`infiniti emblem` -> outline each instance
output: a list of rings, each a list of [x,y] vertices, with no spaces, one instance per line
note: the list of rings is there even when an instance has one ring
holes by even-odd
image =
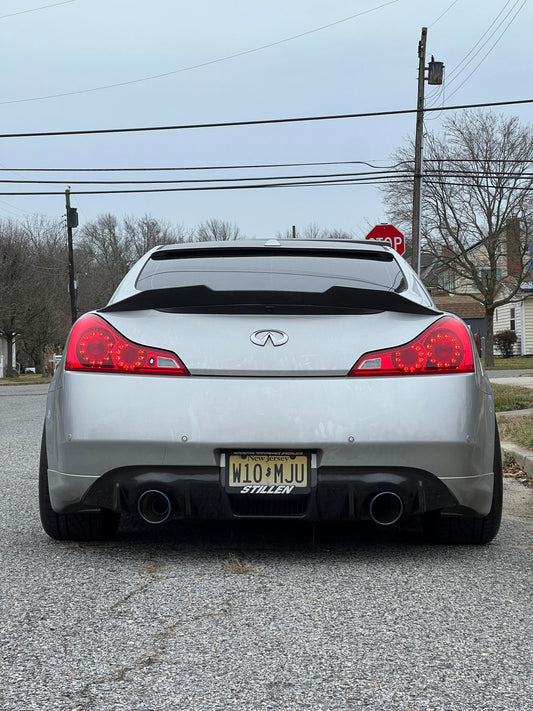
[[[258,330],[251,334],[250,339],[254,345],[265,346],[270,339],[273,346],[281,346],[288,342],[289,339],[287,334],[281,331],[275,330]]]

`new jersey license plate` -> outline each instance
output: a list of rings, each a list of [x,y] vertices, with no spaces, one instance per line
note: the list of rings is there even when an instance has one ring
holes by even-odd
[[[303,452],[232,452],[226,453],[226,489],[229,493],[275,495],[302,494],[307,493],[310,489],[310,455]]]

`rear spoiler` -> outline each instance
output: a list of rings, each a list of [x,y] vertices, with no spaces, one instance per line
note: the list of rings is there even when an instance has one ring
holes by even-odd
[[[203,309],[240,306],[245,307],[309,307],[341,309],[366,309],[378,311],[389,311],[416,314],[433,315],[441,312],[410,300],[395,292],[376,289],[355,288],[334,286],[323,292],[257,291],[230,290],[226,291],[214,290],[204,285],[148,290],[140,292],[121,301],[115,302],[98,311],[102,313],[120,312],[152,309],[186,311],[199,308]]]

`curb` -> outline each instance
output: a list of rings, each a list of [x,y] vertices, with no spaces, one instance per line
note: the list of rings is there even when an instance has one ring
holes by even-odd
[[[502,459],[505,466],[506,460],[514,460],[520,469],[526,476],[528,480],[533,481],[533,451],[524,449],[512,443],[502,441],[501,444]],[[533,409],[526,409],[524,410],[501,412],[496,413],[497,418],[504,417],[515,417],[533,415]]]
[[[498,412],[496,414],[497,418],[500,418],[500,416],[507,417],[512,417],[529,416],[533,415],[533,408],[531,409],[526,409],[510,411]]]
[[[520,468],[529,478],[533,477],[533,452],[523,449],[512,443],[506,442],[501,442],[502,457],[505,459],[512,458]]]

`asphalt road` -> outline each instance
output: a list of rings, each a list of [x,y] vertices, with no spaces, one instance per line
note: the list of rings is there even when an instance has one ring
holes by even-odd
[[[501,534],[487,547],[437,547],[424,544],[415,528],[394,532],[363,527],[334,529],[269,525],[168,526],[163,530],[126,524],[115,541],[98,545],[51,542],[40,528],[37,501],[37,463],[45,400],[45,387],[0,387],[1,584],[0,591],[0,710],[120,711],[308,709],[328,711],[358,709],[429,711],[533,710],[532,646],[533,492],[512,480],[505,481],[505,512]]]

